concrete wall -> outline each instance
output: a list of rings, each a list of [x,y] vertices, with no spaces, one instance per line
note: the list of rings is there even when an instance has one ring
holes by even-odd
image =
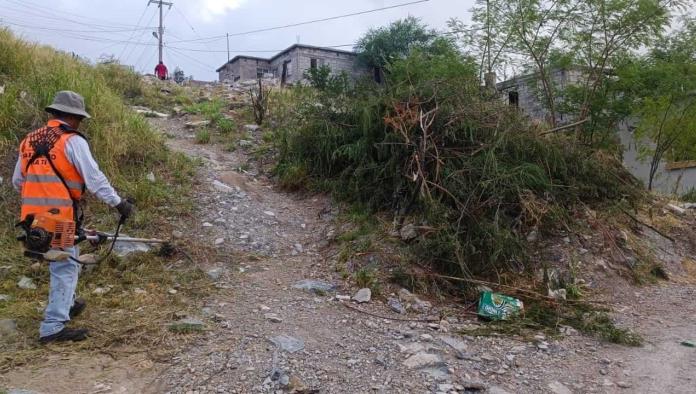
[[[298,56],[299,52],[297,49],[293,49],[273,58],[270,63],[270,71],[276,79],[281,80],[282,76],[283,64],[287,62],[288,66],[285,83],[295,83],[297,80],[302,78],[302,75],[297,76],[300,71],[298,67]]]
[[[501,93],[501,99],[508,102],[511,92],[517,92],[519,99],[519,109],[534,119],[544,120],[550,123],[550,117],[548,112],[544,103],[543,85],[535,75],[526,75],[498,84],[498,88]],[[551,78],[554,84],[557,89],[564,89],[570,85],[577,84],[582,80],[583,76],[581,72],[576,70],[554,70],[551,74]],[[572,123],[572,116],[562,113],[557,113],[557,120],[559,124]],[[562,103],[562,98],[556,97],[556,104]]]
[[[312,48],[298,47],[290,50],[273,59],[270,67],[275,77],[280,79],[282,75],[283,63],[289,62],[288,73],[286,83],[291,84],[300,83],[304,81],[304,75],[311,67],[311,60],[316,58],[317,67],[327,66],[335,73],[346,72],[348,76],[354,79],[358,78],[362,73],[355,66],[356,55],[352,54]]]
[[[257,78],[257,69],[268,70],[270,69],[270,61],[259,59],[239,58],[230,63],[226,64],[223,69],[219,73],[219,78],[220,82],[228,81],[230,82],[234,82],[238,79],[242,81],[247,80],[252,80]]]
[[[631,121],[622,123],[619,128],[619,134],[620,140],[624,148],[623,159],[624,166],[647,187],[649,180],[651,156],[643,158],[640,154],[639,148],[641,144],[637,142],[633,132],[635,121]],[[666,194],[672,194],[681,195],[696,187],[696,168],[689,168],[673,170],[667,169],[667,162],[663,160],[660,164],[653,181],[653,190]],[[643,145],[652,143],[649,142],[642,142]]]
[[[501,100],[509,102],[510,92],[516,92],[519,100],[518,106],[521,111],[533,119],[549,121],[549,114],[542,103],[543,97],[541,84],[535,76],[523,76],[498,84],[498,88],[501,93]],[[638,120],[634,119],[619,125],[618,130],[619,139],[624,148],[623,163],[626,168],[647,187],[649,180],[651,157],[642,158],[640,154],[639,147],[650,142],[637,142],[632,131]],[[674,194],[681,195],[696,187],[696,168],[690,168],[673,170],[667,169],[667,162],[662,160],[653,181],[653,189],[665,194]],[[557,87],[562,89],[582,81],[584,75],[579,70],[567,71],[555,70],[552,75],[553,80]],[[557,121],[561,124],[572,123],[573,119],[571,115],[559,113]],[[562,98],[558,98],[559,104]]]
[[[282,75],[283,64],[288,61],[288,71],[286,83],[293,84],[304,82],[304,73],[311,68],[312,59],[316,59],[317,67],[328,66],[335,73],[346,72],[349,77],[356,79],[366,75],[370,75],[370,70],[363,70],[355,66],[356,54],[333,51],[329,49],[299,47],[283,52],[270,60],[243,58],[234,59],[232,63],[226,64],[219,72],[219,80],[232,82],[256,79],[258,69],[266,70],[268,74],[280,79]]]
[[[353,79],[357,79],[360,75],[360,73],[356,67],[355,62],[357,56],[353,54],[349,54],[337,52],[330,52],[307,48],[300,48],[298,63],[303,75],[311,66],[311,59],[316,59],[317,63],[317,67],[328,66],[334,74],[344,72]]]

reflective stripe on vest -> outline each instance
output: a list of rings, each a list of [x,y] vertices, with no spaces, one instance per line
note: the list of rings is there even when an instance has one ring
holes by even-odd
[[[31,206],[54,207],[73,207],[73,201],[68,199],[44,198],[22,198],[22,204]]]
[[[61,179],[57,176],[53,175],[47,175],[27,174],[25,181],[33,182],[48,183],[62,183]],[[69,188],[81,192],[85,185],[84,183],[71,181],[66,180],[65,182]]]
[[[58,183],[62,184],[63,183],[58,176],[54,175],[47,175],[27,174],[25,181],[43,183]],[[84,183],[80,182],[75,182],[66,180],[65,182],[68,186],[70,188],[81,192],[85,185]]]

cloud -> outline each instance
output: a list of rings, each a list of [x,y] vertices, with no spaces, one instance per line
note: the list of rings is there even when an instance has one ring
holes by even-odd
[[[199,18],[205,21],[212,21],[218,17],[226,15],[230,11],[240,7],[248,0],[201,0],[196,7]]]

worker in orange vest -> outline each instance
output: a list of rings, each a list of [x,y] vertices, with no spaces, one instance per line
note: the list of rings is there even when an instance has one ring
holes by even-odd
[[[68,91],[57,92],[52,104],[45,109],[52,115],[46,126],[29,133],[21,143],[19,149],[19,156],[13,176],[13,185],[22,194],[21,219],[25,220],[27,216],[49,213],[63,219],[76,221],[78,228],[82,220],[80,202],[85,189],[110,206],[115,207],[124,218],[130,216],[134,206],[125,199],[121,199],[99,168],[92,155],[86,138],[76,130],[82,121],[91,117],[85,110],[84,99],[76,93]],[[41,343],[85,340],[88,335],[87,330],[66,328],[66,323],[81,313],[86,308],[86,301],[74,298],[81,265],[72,260],[49,262],[50,282],[49,300],[39,332],[39,339]],[[75,246],[64,250],[77,259],[80,251]]]

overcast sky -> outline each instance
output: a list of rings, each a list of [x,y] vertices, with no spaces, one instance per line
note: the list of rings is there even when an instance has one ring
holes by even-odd
[[[151,72],[157,61],[157,41],[152,34],[157,24],[157,6],[146,7],[148,0],[0,0],[0,21],[25,38],[78,54],[94,61],[104,54],[113,54],[126,64],[135,66],[137,70]],[[215,36],[238,33],[375,9],[416,1],[414,0],[173,0],[175,6],[170,10],[165,7],[165,46],[164,62],[172,71],[177,66],[197,79],[214,80],[217,76],[214,70],[226,61],[226,40],[190,41]],[[422,3],[358,16],[278,30],[230,37],[231,56],[244,54],[267,57],[297,42],[319,46],[332,46],[352,44],[371,27],[378,27],[411,15],[419,18],[432,27],[444,30],[448,19],[455,17],[468,21],[473,0],[432,0]]]

